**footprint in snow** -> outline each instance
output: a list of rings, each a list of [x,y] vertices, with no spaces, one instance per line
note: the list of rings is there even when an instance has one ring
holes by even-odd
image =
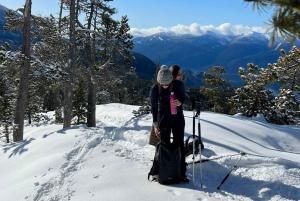
[[[177,196],[181,195],[181,192],[177,190],[169,189],[167,189],[167,192],[172,193],[172,194]]]

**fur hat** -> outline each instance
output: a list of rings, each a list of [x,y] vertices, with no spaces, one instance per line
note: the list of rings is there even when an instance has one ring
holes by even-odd
[[[162,65],[161,68],[158,73],[157,77],[157,81],[162,85],[167,85],[171,83],[173,79],[172,74],[168,67],[166,65]]]

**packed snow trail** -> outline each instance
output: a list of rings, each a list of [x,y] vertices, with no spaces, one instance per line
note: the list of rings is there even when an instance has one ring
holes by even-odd
[[[76,201],[86,200],[93,201],[103,200],[107,201],[118,200],[142,201],[153,200],[173,201],[212,200],[236,200],[243,201],[247,200],[260,201],[270,200],[275,201],[300,201],[300,135],[300,128],[295,126],[280,126],[268,124],[258,117],[249,119],[239,116],[230,116],[206,112],[201,113],[202,138],[205,146],[202,153],[202,159],[235,154],[239,151],[243,151],[247,154],[239,163],[222,186],[220,192],[216,188],[234,165],[240,156],[225,157],[203,163],[202,167],[203,177],[203,188],[200,188],[200,169],[199,164],[195,164],[195,188],[193,188],[192,182],[166,186],[147,181],[147,175],[151,167],[154,154],[154,147],[147,144],[152,120],[151,114],[132,119],[132,110],[139,107],[119,104],[109,104],[97,106],[97,127],[89,128],[83,125],[73,126],[68,129],[61,129],[62,125],[51,123],[42,123],[25,126],[26,139],[21,142],[1,145],[3,151],[0,154],[0,165],[2,170],[0,188],[0,200],[18,201],[22,200],[31,201],[63,201],[67,200]],[[185,131],[186,137],[192,134],[192,112],[185,111],[186,126]],[[187,176],[192,179],[192,166],[188,165]],[[191,156],[186,159],[191,162]]]
[[[82,128],[83,133],[84,132],[88,131],[83,139],[76,142],[72,150],[64,154],[64,162],[61,166],[58,175],[56,175],[46,182],[41,184],[36,184],[37,188],[37,194],[33,196],[33,201],[44,200],[69,200],[72,196],[74,192],[72,188],[75,182],[73,178],[75,174],[76,174],[81,170],[83,165],[91,151],[98,145],[100,144],[103,139],[105,133],[104,129],[97,128],[96,130],[86,128]]]

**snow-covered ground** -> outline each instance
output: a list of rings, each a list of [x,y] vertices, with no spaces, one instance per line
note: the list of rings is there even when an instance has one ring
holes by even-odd
[[[192,173],[192,165],[189,166],[187,174],[192,182],[173,185],[162,185],[147,180],[147,175],[151,167],[154,154],[154,147],[147,144],[152,119],[151,114],[132,119],[132,112],[140,107],[121,104],[109,104],[97,106],[97,128],[89,128],[84,125],[74,126],[69,129],[62,129],[62,125],[58,125],[52,122],[46,123],[37,123],[25,126],[25,140],[20,142],[7,144],[0,142],[1,149],[0,156],[1,181],[0,186],[0,201],[59,201],[63,200],[82,201],[114,201],[118,200],[139,201],[146,201],[161,200],[165,201],[216,200],[300,200],[300,127],[294,126],[280,126],[267,123],[263,117],[247,118],[238,115],[232,116],[207,112],[201,112],[201,125],[202,137],[205,147],[202,154],[202,159],[235,154],[241,151],[246,153],[226,181],[218,191],[217,188],[241,156],[224,157],[217,160],[202,163],[202,177],[203,187],[200,186],[200,164],[195,164],[195,184],[193,188]],[[184,111],[186,125],[185,134],[186,138],[193,133],[193,113],[189,111]],[[188,161],[193,160],[188,156]]]

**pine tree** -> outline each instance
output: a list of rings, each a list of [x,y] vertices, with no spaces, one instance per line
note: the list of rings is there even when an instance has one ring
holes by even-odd
[[[270,27],[268,31],[272,30],[270,41],[270,45],[274,45],[275,37],[279,35],[281,37],[285,40],[292,42],[294,42],[296,38],[300,39],[300,31],[299,33],[300,27],[300,0],[288,0],[290,1],[284,0],[243,0],[246,2],[253,2],[253,10],[257,9],[259,12],[263,11],[267,11],[270,7],[275,9],[271,20],[269,21],[271,22]]]
[[[214,105],[209,101],[208,97],[199,92],[199,88],[191,87],[187,87],[185,88],[186,92],[187,99],[186,99],[184,104],[183,105],[183,109],[191,111],[192,109],[192,98],[193,98],[197,101],[201,103],[196,105],[202,110],[210,110]]]
[[[64,102],[64,113],[63,124],[63,128],[68,128],[71,126],[72,112],[72,101],[73,91],[74,79],[74,75],[76,64],[76,57],[77,59],[76,52],[76,29],[76,6],[76,0],[70,0],[69,9],[69,17],[70,15],[69,22],[69,50],[68,54],[70,59],[67,66],[66,71],[68,75],[68,81],[65,85]]]
[[[291,90],[280,89],[280,93],[278,95],[275,99],[274,104],[274,106],[272,106],[270,111],[268,115],[268,119],[267,120],[272,123],[278,124],[282,124],[295,125],[299,124],[299,118],[298,120],[299,115],[297,114],[297,110],[299,110],[299,101],[297,101],[296,97]]]
[[[73,93],[73,103],[72,118],[74,122],[75,120],[75,124],[79,125],[80,124],[86,123],[87,111],[87,93],[85,89],[86,87],[83,82],[84,81],[80,81],[76,86]]]
[[[111,70],[105,72],[113,72],[120,71],[120,67],[129,67],[122,69],[123,75],[131,72],[130,65],[131,57],[129,50],[132,46],[131,35],[128,33],[129,29],[127,16],[122,18],[121,22],[112,19],[112,15],[116,13],[116,9],[112,8],[108,5],[107,1],[103,0],[94,1],[88,0],[83,0],[79,2],[77,7],[78,11],[83,12],[86,16],[87,23],[84,25],[77,20],[77,26],[82,29],[78,34],[78,46],[81,51],[79,54],[81,57],[82,67],[81,71],[89,85],[88,86],[88,108],[87,125],[91,127],[96,126],[96,122],[95,115],[97,95],[96,96],[97,86],[99,89],[102,77],[100,76],[104,69],[109,67]],[[108,77],[110,75],[103,75]],[[118,76],[121,75],[119,72]]]
[[[214,66],[209,69],[210,73],[204,73],[203,75],[205,79],[205,83],[206,87],[200,87],[200,93],[208,97],[209,101],[214,104],[214,111],[217,112],[225,113],[229,113],[230,109],[228,104],[228,100],[233,94],[233,89],[231,85],[228,80],[225,77],[224,79],[225,67],[219,66]]]
[[[31,117],[35,117],[40,120],[39,113],[43,108],[47,108],[42,105],[45,97],[50,91],[54,91],[55,93],[54,97],[59,96],[59,90],[54,90],[61,87],[63,84],[68,82],[66,71],[66,69],[68,58],[68,43],[63,34],[61,33],[67,33],[65,19],[59,28],[56,20],[52,15],[49,17],[42,17],[30,15],[31,25],[35,29],[31,29],[30,36],[31,45],[30,50],[30,61],[31,65],[29,73],[28,84],[28,100],[26,104],[26,114],[29,118],[29,124],[31,121]],[[5,29],[10,30],[16,30],[21,28],[24,20],[14,12],[9,10]],[[61,102],[59,98],[55,98],[55,109],[60,110]],[[24,10],[20,11],[24,13]]]
[[[44,102],[44,98],[46,90],[45,89],[45,85],[42,84],[44,83],[40,75],[29,74],[28,93],[28,100],[26,106],[25,114],[27,115],[28,119],[28,123],[31,124],[33,119],[37,121],[39,121],[41,116],[41,114],[37,114],[45,111],[43,109]]]
[[[262,69],[252,63],[247,63],[247,72],[245,72],[244,68],[240,67],[239,72],[241,79],[245,81],[245,86],[235,89],[235,95],[230,98],[230,103],[233,104],[236,109],[236,112],[241,113],[245,116],[250,117],[255,116],[259,113],[266,115],[270,109],[272,105],[273,96],[273,92],[265,87],[267,84],[265,80],[265,69]]]
[[[70,78],[67,72],[69,65],[68,61],[70,61],[69,50],[69,42],[70,41],[66,40],[69,31],[68,30],[69,25],[65,18],[61,19],[57,23],[57,19],[50,15],[49,17],[37,18],[40,20],[35,20],[35,32],[32,34],[34,39],[31,52],[36,62],[32,63],[32,68],[40,74],[37,79],[44,82],[36,82],[36,85],[44,85],[44,93],[43,97],[45,103],[43,108],[49,110],[55,110],[55,119],[57,123],[64,123],[63,114],[63,110],[62,112],[65,96],[65,87],[69,82]],[[59,23],[59,26],[56,24]]]
[[[23,30],[22,39],[22,45],[21,52],[22,50],[23,59],[20,68],[20,80],[18,88],[18,94],[17,98],[15,114],[14,123],[16,125],[16,129],[13,132],[13,138],[14,142],[20,141],[23,140],[24,124],[25,109],[27,100],[27,94],[28,76],[30,69],[30,39],[31,17],[31,8],[32,2],[31,0],[27,0],[25,1],[24,12],[24,18],[22,32]]]
[[[19,69],[15,68],[16,64],[14,58],[16,54],[9,50],[9,46],[6,42],[6,48],[1,47],[0,54],[0,69],[1,73],[0,80],[0,132],[0,139],[5,138],[6,143],[10,143],[14,128],[13,122],[15,107],[15,103],[17,95],[17,83],[13,81],[18,79],[18,70]]]
[[[0,118],[0,138],[5,138],[6,142],[9,143],[10,141],[10,135],[12,134],[13,128],[13,120],[14,114],[13,109],[14,111],[15,100],[13,94],[14,94],[16,90],[8,83],[10,81],[4,76],[0,78],[0,111],[1,109]],[[2,68],[1,71],[2,73]]]
[[[290,90],[294,92],[300,96],[300,49],[295,46],[293,46],[291,50],[290,50],[288,54],[282,49],[280,51],[281,55],[277,61],[277,62],[272,64],[268,64],[268,70],[267,72],[269,76],[268,78],[270,82],[276,83],[282,86],[281,88],[283,89]]]
[[[278,84],[280,86],[280,91],[278,95],[274,101],[275,104],[269,114],[270,122],[280,124],[297,124],[297,119],[300,115],[299,113],[300,83],[300,49],[294,46],[289,52],[288,55],[284,50],[280,50],[282,56],[280,56],[276,63],[269,64],[266,72],[267,78],[270,82]]]

